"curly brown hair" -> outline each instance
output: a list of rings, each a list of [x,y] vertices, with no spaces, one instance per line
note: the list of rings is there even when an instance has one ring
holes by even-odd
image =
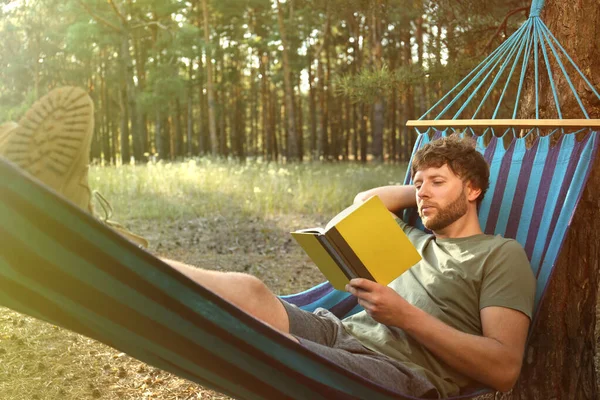
[[[416,152],[413,158],[411,166],[411,176],[413,179],[417,171],[433,167],[434,168],[439,168],[446,164],[451,171],[465,182],[470,182],[473,188],[482,190],[477,200],[478,205],[481,202],[489,186],[489,167],[482,155],[475,148],[475,141],[469,137],[461,137],[458,135],[451,135],[449,136],[434,140],[424,146]]]

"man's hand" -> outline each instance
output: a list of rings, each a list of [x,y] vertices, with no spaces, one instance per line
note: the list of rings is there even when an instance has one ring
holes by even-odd
[[[391,288],[369,280],[361,278],[354,278],[346,286],[346,291],[357,297],[358,302],[373,319],[382,324],[390,326],[394,326],[402,328],[402,321],[406,320],[408,313],[413,306],[409,303]]]

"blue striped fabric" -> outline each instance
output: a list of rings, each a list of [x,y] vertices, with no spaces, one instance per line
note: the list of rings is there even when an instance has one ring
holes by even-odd
[[[2,160],[0,162],[0,304],[102,341],[143,361],[233,397],[245,399],[411,399],[374,384],[293,342],[182,275],[148,253],[136,247],[109,229]],[[539,138],[531,149],[526,149],[520,139],[514,139],[506,152],[500,139],[492,138],[488,147],[479,139],[478,148],[490,159],[495,173],[494,182],[480,210],[488,216],[482,223],[488,233],[497,233],[504,229],[507,236],[520,238],[538,276],[538,301],[543,292],[597,152],[599,137],[594,131],[579,142],[572,136],[563,137],[556,146],[550,146],[550,138]],[[307,309],[325,305],[341,316],[358,311],[354,299],[323,284],[308,291],[285,298]],[[420,147],[432,139],[422,134],[415,147]],[[415,217],[413,212],[405,216],[410,220]]]
[[[482,136],[477,138],[477,148],[490,165],[490,185],[479,211],[480,223],[485,233],[496,234],[516,239],[525,249],[537,278],[536,309],[547,285],[552,269],[555,264],[576,206],[592,167],[599,141],[598,132],[590,132],[579,142],[573,134],[560,134],[557,130],[552,135],[537,137],[529,150],[526,145],[527,137],[515,138],[511,132],[506,133],[513,136],[508,147],[504,147],[504,137]],[[361,310],[347,293],[337,291],[327,284],[317,287],[321,296],[318,300],[311,290],[284,298],[310,311],[318,307],[333,309],[341,318]],[[445,133],[437,132],[431,137],[427,134],[421,134],[416,143],[414,151]],[[422,225],[415,210],[409,210],[403,216],[404,220],[422,229]],[[406,172],[405,184],[411,183],[410,171]],[[331,306],[339,303],[344,306]],[[553,140],[558,142],[551,146]]]

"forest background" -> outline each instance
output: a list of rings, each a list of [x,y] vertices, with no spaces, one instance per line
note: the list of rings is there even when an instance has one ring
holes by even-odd
[[[213,1],[145,0],[109,1],[91,0],[5,0],[0,9],[0,121],[17,120],[33,102],[55,86],[68,84],[87,88],[96,106],[96,121],[92,157],[109,164],[211,154],[243,160],[250,156],[268,160],[375,160],[407,161],[417,134],[404,126],[407,120],[417,118],[485,56],[512,33],[529,13],[530,1],[367,0],[225,0]]]

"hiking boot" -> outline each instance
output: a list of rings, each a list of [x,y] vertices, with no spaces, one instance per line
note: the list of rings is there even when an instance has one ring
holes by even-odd
[[[19,125],[16,123],[11,121],[0,125],[0,155],[4,154],[3,153],[3,150],[7,141],[7,140],[12,132]]]
[[[91,202],[91,193],[88,183],[89,158],[94,122],[94,107],[91,99],[84,90],[74,87],[64,87],[53,90],[35,103],[18,123],[10,122],[0,125],[0,155],[11,161],[82,209],[94,214],[94,209]],[[105,212],[105,218],[97,216],[101,221],[129,240],[143,247],[148,247],[148,242],[143,238],[127,230],[121,225],[109,219],[112,214],[112,206],[100,195],[105,204],[100,203]]]
[[[91,193],[87,183],[89,157],[94,120],[94,110],[92,101],[83,89],[72,87],[64,87],[52,91],[32,105],[16,126],[6,128],[6,137],[1,151],[2,155],[59,193],[84,210],[92,211],[90,203]],[[10,126],[11,122],[1,126]]]

